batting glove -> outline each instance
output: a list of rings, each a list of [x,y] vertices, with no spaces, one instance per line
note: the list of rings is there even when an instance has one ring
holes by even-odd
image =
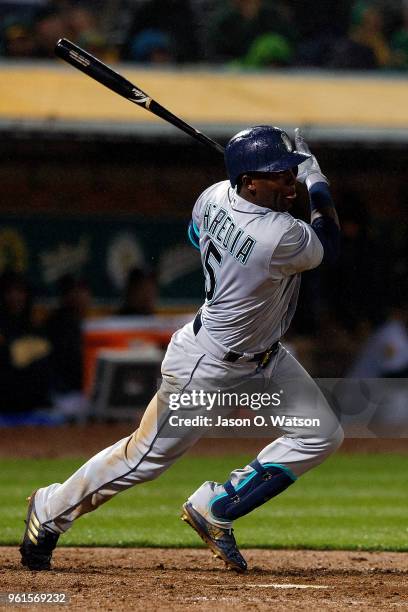
[[[295,147],[297,151],[311,155],[311,157],[299,165],[298,168],[297,180],[302,183],[306,183],[306,185],[309,190],[315,184],[319,182],[324,182],[329,185],[327,177],[322,172],[315,156],[311,152],[308,145],[305,140],[300,128],[295,128]]]

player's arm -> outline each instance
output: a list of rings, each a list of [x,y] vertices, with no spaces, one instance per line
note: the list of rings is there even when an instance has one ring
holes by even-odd
[[[302,221],[288,215],[279,221],[283,224],[281,230],[281,237],[272,254],[269,266],[270,276],[276,280],[312,269],[318,266],[322,261],[324,253],[322,244],[315,232],[310,225]]]
[[[323,247],[324,251],[323,261],[329,263],[334,263],[338,257],[340,246],[340,226],[338,216],[330,193],[328,180],[322,172],[315,156],[312,157],[299,166],[299,170],[297,178],[298,181],[306,184],[309,194],[309,198],[311,209],[311,224]],[[295,129],[295,138],[296,150],[307,153],[311,152],[299,128]]]

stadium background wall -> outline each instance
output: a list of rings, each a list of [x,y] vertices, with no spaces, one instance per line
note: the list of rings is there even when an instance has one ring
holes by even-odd
[[[139,263],[159,269],[161,303],[168,306],[176,297],[179,304],[197,305],[202,298],[201,276],[199,257],[186,245],[185,230],[195,198],[208,184],[226,178],[222,158],[187,138],[143,138],[108,135],[79,136],[19,133],[18,137],[11,132],[3,134],[0,150],[0,168],[2,232],[0,236],[0,268],[10,264],[31,275],[40,299],[46,300],[55,294],[55,277],[65,269],[57,268],[47,273],[39,260],[41,249],[46,253],[63,255],[64,247],[72,248],[73,263],[66,271],[85,275],[90,279],[95,299],[105,303],[118,297],[121,288],[119,283],[108,279],[106,271],[109,246],[113,231],[134,236],[141,252]],[[368,227],[372,236],[380,241],[386,233],[390,251],[389,262],[385,256],[377,257],[378,266],[377,283],[383,283],[394,257],[403,258],[405,253],[392,254],[391,245],[401,252],[407,249],[407,230],[403,222],[407,196],[404,189],[408,152],[402,143],[385,144],[380,142],[369,144],[327,142],[314,144],[314,150],[331,180],[333,194],[343,219],[356,218]],[[85,233],[98,235],[97,244],[88,249],[89,257],[75,251],[81,251],[80,238],[71,238]],[[307,218],[306,193],[301,192],[294,212]],[[169,272],[169,260],[179,257],[180,269]],[[9,234],[8,229],[17,234],[17,245]]]

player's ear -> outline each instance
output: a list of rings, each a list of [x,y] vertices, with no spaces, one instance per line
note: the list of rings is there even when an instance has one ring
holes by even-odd
[[[241,186],[244,187],[250,192],[254,194],[256,191],[256,186],[255,186],[253,177],[247,174],[243,174],[241,178]]]

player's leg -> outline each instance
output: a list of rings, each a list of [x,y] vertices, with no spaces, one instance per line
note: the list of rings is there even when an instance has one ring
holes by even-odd
[[[225,483],[206,482],[190,496],[184,507],[184,518],[202,535],[203,525],[214,528],[231,529],[234,520],[247,514],[293,484],[299,476],[319,464],[339,447],[343,439],[342,428],[316,384],[298,362],[282,347],[274,363],[270,364],[265,372],[272,390],[283,389],[285,399],[279,407],[273,409],[274,416],[292,416],[291,424],[280,426],[282,436],[264,448],[250,464],[231,473]],[[304,426],[294,424],[305,418],[312,420],[313,424]],[[196,524],[201,518],[201,525]]]
[[[62,484],[58,483],[39,489],[31,496],[26,521],[26,529],[20,549],[23,565],[36,570],[49,569],[53,550],[56,546],[59,535],[69,529],[74,521],[84,514],[94,510],[120,492],[140,483],[156,478],[184,453],[196,441],[192,435],[181,438],[157,438],[158,395],[149,404],[139,428],[130,436],[121,440],[100,452],[89,460]]]
[[[139,428],[131,435],[106,448],[90,459],[62,484],[56,483],[36,491],[36,504],[38,518],[42,524],[59,533],[65,532],[79,516],[94,510],[120,492],[137,484],[155,479],[184,453],[195,441],[192,437],[168,439],[159,437],[160,421],[160,414],[164,409],[160,392],[153,398],[145,412]]]
[[[191,381],[204,354],[198,352],[191,341],[189,345],[190,352],[186,354],[186,344],[182,329],[173,339],[163,363],[163,381],[158,392],[148,406],[139,427],[132,435],[121,440],[100,452],[89,460],[62,484],[57,483],[38,489],[30,502],[27,518],[27,525],[21,549],[23,563],[34,569],[45,569],[49,568],[52,551],[60,534],[66,531],[78,517],[95,509],[121,491],[140,483],[156,478],[184,453],[200,436],[200,432],[192,430],[185,432],[185,436],[169,437],[162,434],[169,417],[169,398],[171,393],[180,392],[185,382]]]

